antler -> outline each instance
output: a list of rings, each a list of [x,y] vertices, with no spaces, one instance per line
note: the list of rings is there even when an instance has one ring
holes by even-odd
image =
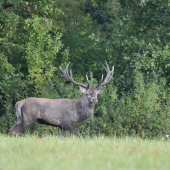
[[[94,88],[96,89],[106,84],[112,79],[114,71],[114,64],[111,71],[110,72],[109,67],[106,60],[105,60],[107,68],[102,64],[105,69],[107,73],[107,75],[104,81],[103,80],[103,74],[101,80],[97,86]],[[102,81],[103,81],[103,82],[102,83]]]
[[[87,81],[88,85],[81,84],[74,81],[72,75],[72,70],[70,70],[70,74],[69,76],[68,69],[70,62],[69,62],[66,67],[64,71],[62,69],[60,65],[60,69],[63,74],[62,77],[64,77],[68,80],[75,85],[85,87],[83,88],[89,89],[90,83],[89,85],[89,81],[87,75],[86,76]]]

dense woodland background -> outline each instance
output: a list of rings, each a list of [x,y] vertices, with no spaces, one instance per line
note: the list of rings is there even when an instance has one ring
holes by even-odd
[[[31,97],[60,98],[70,98],[77,99],[82,95],[78,87],[73,85],[61,77],[60,65],[64,68],[69,61],[71,62],[70,68],[72,68],[74,78],[77,82],[86,83],[85,75],[87,74],[90,78],[91,83],[94,87],[100,79],[102,74],[107,75],[102,65],[106,59],[110,67],[115,66],[114,76],[111,82],[105,86],[105,91],[99,97],[99,101],[96,105],[94,116],[86,121],[77,126],[82,135],[96,135],[100,134],[111,135],[137,135],[143,137],[153,137],[164,134],[170,133],[170,0],[78,0],[32,0],[28,1],[18,0],[1,0],[0,3],[0,132],[6,134],[11,126],[16,122],[15,105],[16,101]],[[58,134],[58,129],[53,127],[34,124],[25,133],[42,134],[50,133],[55,135]]]

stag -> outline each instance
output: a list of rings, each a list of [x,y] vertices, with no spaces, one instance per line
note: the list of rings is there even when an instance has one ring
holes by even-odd
[[[106,77],[103,82],[103,74],[101,80],[97,86],[93,88],[90,88],[90,84],[87,75],[86,76],[87,81],[87,85],[82,84],[78,83],[73,80],[72,72],[70,69],[70,75],[68,72],[68,68],[70,63],[68,63],[64,71],[62,69],[60,65],[60,69],[62,73],[62,77],[65,77],[69,81],[80,88],[80,91],[85,94],[80,98],[76,100],[72,99],[64,98],[59,99],[37,98],[33,97],[25,99],[20,101],[15,104],[17,119],[16,124],[10,129],[8,134],[11,136],[13,133],[18,135],[25,130],[32,124],[35,122],[40,124],[44,124],[54,126],[60,128],[60,133],[61,137],[65,137],[67,131],[71,132],[77,136],[79,136],[79,132],[75,129],[75,125],[87,119],[93,115],[94,111],[95,104],[98,102],[97,95],[102,93],[105,89],[97,89],[100,87],[108,83],[112,79],[114,70],[114,66],[113,65],[111,72],[108,65],[106,61],[106,67],[103,65],[107,73]]]

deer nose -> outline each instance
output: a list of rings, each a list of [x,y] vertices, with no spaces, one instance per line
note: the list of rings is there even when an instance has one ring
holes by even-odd
[[[94,98],[93,97],[91,101],[95,103],[99,102],[98,101],[98,99]]]

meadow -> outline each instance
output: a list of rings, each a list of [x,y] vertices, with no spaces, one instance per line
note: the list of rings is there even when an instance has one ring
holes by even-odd
[[[0,170],[38,170],[36,169],[46,170],[60,169],[67,170],[111,170],[115,169],[126,170],[144,170],[148,169],[151,170],[160,169],[169,170],[170,164],[170,141],[165,139],[157,139],[153,140],[130,137],[119,138],[113,137],[103,137],[105,136],[89,138],[91,137],[81,138],[77,138],[73,136],[62,139],[60,137],[52,136],[39,137],[26,135],[22,137],[11,137],[0,135]]]

